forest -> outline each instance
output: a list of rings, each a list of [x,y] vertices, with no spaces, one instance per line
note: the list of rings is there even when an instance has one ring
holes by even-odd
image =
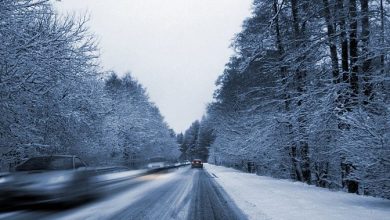
[[[131,74],[102,70],[96,36],[88,29],[88,16],[60,15],[48,0],[1,0],[0,8],[0,171],[7,171],[25,159],[33,156],[52,154],[76,154],[92,165],[126,165],[135,168],[152,157],[163,157],[169,160],[199,158],[210,163],[248,170],[248,164],[254,164],[256,174],[297,181],[330,189],[386,198],[390,198],[390,35],[390,0],[253,0],[251,16],[242,23],[242,31],[235,36],[231,45],[234,52],[217,81],[214,97],[202,119],[196,121],[183,133],[177,135],[167,124],[156,105],[150,101],[146,90]]]
[[[196,122],[184,133],[184,140],[194,137],[193,133],[201,127],[207,127],[207,136],[212,137],[211,141],[202,146],[207,154],[208,162],[246,170],[249,162],[255,164],[255,170],[257,174],[292,180],[327,188],[366,195],[390,198],[390,64],[389,59],[390,39],[388,31],[390,27],[389,16],[390,2],[385,0],[256,0],[252,3],[252,15],[244,21],[241,32],[236,35],[231,45],[235,52],[230,59],[216,83],[218,87],[214,94],[215,100],[209,104],[206,114],[200,124]],[[191,148],[185,148],[189,145],[181,144],[181,150],[188,154],[197,149],[198,140],[194,140]],[[203,136],[199,131],[196,136],[199,140]]]
[[[179,154],[174,132],[165,122],[157,107],[150,101],[146,91],[129,73],[121,74],[110,71],[103,71],[99,63],[99,49],[94,36],[88,29],[88,16],[60,15],[48,0],[1,0],[0,5],[0,164],[1,171],[6,171],[27,158],[38,155],[59,154],[76,154],[92,165],[126,165],[135,168],[148,158],[158,156],[174,160]]]

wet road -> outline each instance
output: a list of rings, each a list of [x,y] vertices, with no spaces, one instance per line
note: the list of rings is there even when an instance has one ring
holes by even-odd
[[[204,219],[211,220],[247,219],[245,217],[219,185],[215,181],[216,176],[209,173],[201,169],[192,169],[188,166],[183,168],[175,169],[139,177],[122,184],[126,184],[126,188],[118,192],[111,192],[102,199],[65,210],[58,210],[54,211],[48,210],[21,210],[0,213],[0,219],[121,219],[125,220],[136,219],[179,219],[200,220]]]

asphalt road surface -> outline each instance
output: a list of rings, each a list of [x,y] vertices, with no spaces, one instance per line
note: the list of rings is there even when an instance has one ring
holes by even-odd
[[[201,169],[192,169],[189,167],[182,168],[165,171],[136,178],[132,180],[122,183],[120,187],[112,187],[113,189],[117,188],[122,190],[111,190],[101,199],[66,209],[58,209],[55,207],[31,207],[18,210],[8,210],[0,212],[0,219],[88,219],[92,220],[97,219],[133,220],[151,219],[149,220],[162,219],[216,220],[247,219],[220,186],[213,180],[218,177]]]

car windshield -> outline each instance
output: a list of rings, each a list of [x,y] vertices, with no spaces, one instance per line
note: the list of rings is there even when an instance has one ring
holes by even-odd
[[[43,170],[62,170],[73,169],[73,166],[72,157],[71,157],[50,156],[52,157],[38,157],[32,158],[28,160],[22,164],[16,167],[16,171],[22,171]]]

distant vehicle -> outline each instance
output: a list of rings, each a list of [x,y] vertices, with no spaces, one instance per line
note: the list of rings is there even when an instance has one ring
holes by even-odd
[[[52,156],[42,156],[30,158],[20,165],[15,168],[16,172],[8,174],[0,183],[0,198],[9,202],[12,201],[19,205],[46,203],[67,202],[73,202],[76,200],[85,199],[92,194],[89,179],[96,174],[93,169],[88,169],[86,164],[78,157],[70,155],[54,155]]]
[[[191,164],[191,168],[203,168],[203,163],[201,159],[194,159]]]
[[[165,158],[161,157],[154,157],[149,159],[149,163],[147,164],[147,168],[150,169],[156,169],[163,168],[169,165],[166,160]]]

